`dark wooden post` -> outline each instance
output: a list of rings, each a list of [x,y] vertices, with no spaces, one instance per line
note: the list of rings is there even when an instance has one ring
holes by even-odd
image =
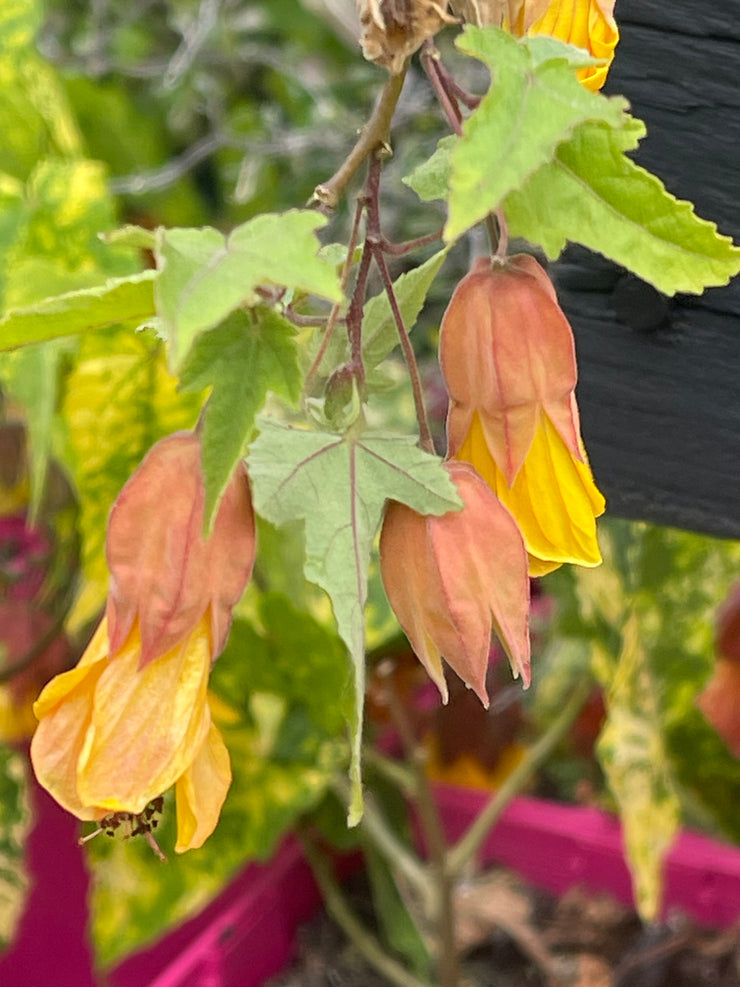
[[[726,288],[712,289],[700,297],[682,296],[670,300],[611,263],[580,248],[571,247],[553,269],[561,301],[575,328],[580,366],[579,398],[584,432],[594,472],[606,496],[610,514],[740,538],[740,277]],[[649,131],[635,159],[661,177],[672,194],[694,201],[699,215],[716,221],[720,231],[740,241],[740,17],[740,6],[731,2],[706,3],[698,0],[617,0],[615,11],[623,34],[605,91],[626,94],[635,115],[645,120]]]

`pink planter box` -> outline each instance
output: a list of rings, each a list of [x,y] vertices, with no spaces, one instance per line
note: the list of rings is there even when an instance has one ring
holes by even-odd
[[[296,928],[315,913],[321,899],[297,843],[288,837],[270,863],[249,865],[204,911],[151,946],[124,961],[107,976],[106,987],[260,987],[267,978],[283,969],[293,956]],[[577,884],[610,893],[628,905],[632,900],[629,874],[623,858],[620,826],[614,818],[596,809],[568,806],[520,796],[508,808],[481,850],[483,863],[502,863],[541,887],[558,894]],[[39,875],[39,891],[31,898],[16,946],[0,962],[0,983],[5,987],[85,987],[94,983],[81,909],[86,883],[79,847],[73,846],[69,818],[44,796],[42,815],[30,842],[29,861]],[[669,857],[666,875],[666,910],[678,908],[701,923],[727,928],[740,918],[740,850],[691,832],[680,835]],[[487,798],[481,791],[438,785],[439,805],[449,838],[459,837]],[[344,876],[361,865],[361,859],[355,855],[339,860],[339,870]],[[48,870],[61,867],[68,876],[49,881]],[[65,894],[68,902],[54,897],[54,889]]]

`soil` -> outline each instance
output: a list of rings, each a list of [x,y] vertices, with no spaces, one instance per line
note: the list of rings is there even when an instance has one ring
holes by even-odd
[[[664,924],[644,927],[635,914],[606,895],[595,896],[574,888],[559,899],[527,886],[518,877],[502,869],[493,869],[461,889],[457,900],[458,930],[462,971],[460,987],[740,987],[740,923],[725,931],[702,929],[678,914]],[[325,912],[298,932],[298,962],[289,970],[264,987],[389,987],[389,982],[372,970]],[[352,879],[345,888],[354,908],[369,925],[372,921],[369,893],[363,878]]]

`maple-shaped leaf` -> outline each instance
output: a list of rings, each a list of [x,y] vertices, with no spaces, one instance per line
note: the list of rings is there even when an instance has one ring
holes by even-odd
[[[659,179],[627,157],[645,134],[645,125],[639,120],[628,118],[625,127],[615,130],[597,122],[587,122],[575,129],[572,139],[560,145],[553,160],[543,165],[519,188],[506,197],[503,206],[511,235],[523,237],[542,246],[549,257],[556,258],[568,241],[578,242],[621,264],[665,294],[700,293],[707,287],[725,285],[740,269],[740,251],[729,238],[718,233],[716,225],[697,216],[692,203],[674,198]]]
[[[216,326],[240,305],[252,305],[261,301],[254,291],[261,285],[278,285],[307,292],[334,302],[342,301],[342,293],[336,269],[318,255],[319,245],[315,232],[327,222],[321,215],[309,210],[292,210],[282,214],[262,214],[239,226],[227,236],[212,228],[158,230],[155,255],[160,272],[155,291],[158,312],[169,344],[169,358],[172,369],[180,368],[199,334]]]
[[[462,136],[453,151],[449,215],[444,238],[451,242],[497,207],[510,191],[519,187],[527,177],[552,158],[558,145],[569,138],[576,126],[587,120],[601,120],[613,127],[620,127],[628,104],[620,97],[607,97],[589,91],[578,82],[575,69],[593,62],[587,53],[550,37],[534,37],[520,42],[498,28],[478,28],[469,25],[456,42],[461,51],[484,62],[491,70],[492,84],[480,104],[463,125]]]
[[[355,710],[352,725],[352,795],[348,823],[355,826],[362,814],[360,752],[365,681],[364,607],[367,597],[367,573],[373,541],[387,500],[398,500],[422,514],[443,514],[462,506],[451,479],[438,458],[420,450],[410,437],[363,432],[358,425],[346,435],[289,428],[270,419],[258,419],[260,434],[251,447],[248,460],[256,511],[275,525],[301,519],[305,526],[305,576],[323,588],[331,599],[339,633],[348,648],[354,671]]]
[[[203,470],[206,495],[204,522],[210,528],[216,505],[233,472],[269,389],[289,401],[296,401],[300,393],[301,379],[292,325],[274,311],[261,306],[251,310],[232,313],[219,327],[200,336],[191,350],[180,377],[181,389],[187,392],[201,390],[209,385],[213,388],[206,406],[201,437]]]

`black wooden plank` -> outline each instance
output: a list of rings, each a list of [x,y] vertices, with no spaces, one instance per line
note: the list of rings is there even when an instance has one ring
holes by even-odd
[[[595,473],[612,514],[740,538],[740,278],[727,288],[712,289],[699,297],[662,298],[651,288],[581,248],[570,248],[553,270],[562,303],[573,324],[578,346],[580,375],[578,394],[584,434]],[[622,35],[607,89],[628,96],[635,114],[646,121],[649,132],[635,159],[662,177],[671,192],[696,203],[699,214],[716,222],[720,230],[740,241],[740,16],[740,3],[658,2],[651,0],[616,0]]]

